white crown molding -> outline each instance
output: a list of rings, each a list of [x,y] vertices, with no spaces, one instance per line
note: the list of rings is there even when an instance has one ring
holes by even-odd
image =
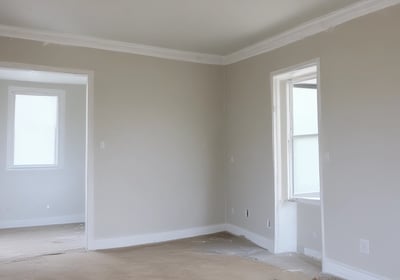
[[[383,9],[400,3],[400,0],[363,0],[344,8],[307,22],[299,26],[275,36],[230,54],[224,57],[224,65],[229,65],[260,54],[269,52],[276,49],[303,39],[324,31],[328,30],[351,20]]]
[[[16,27],[4,25],[0,25],[0,36],[38,41],[62,45],[92,48],[118,52],[128,53],[161,58],[205,64],[220,65],[229,65],[263,53],[269,52],[276,49],[330,29],[354,19],[383,9],[400,3],[400,0],[362,0],[354,4],[321,17],[312,20],[292,29],[240,50],[227,55],[226,56],[192,52],[125,42],[103,39],[94,37],[44,31],[32,29]]]
[[[0,36],[14,38],[31,40],[43,42],[46,44],[50,43],[62,45],[91,48],[111,51],[135,54],[160,58],[206,64],[222,65],[223,57],[219,55],[206,54],[158,47],[112,40],[102,39],[94,37],[77,35],[65,33],[58,33],[18,27],[4,25],[0,25]]]

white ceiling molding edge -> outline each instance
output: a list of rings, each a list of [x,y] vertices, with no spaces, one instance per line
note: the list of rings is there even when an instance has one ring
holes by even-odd
[[[363,0],[352,5],[307,22],[297,27],[225,56],[192,52],[125,42],[71,34],[42,31],[33,29],[16,27],[4,25],[0,25],[0,36],[6,37],[39,41],[46,44],[50,43],[62,45],[92,48],[97,49],[127,53],[190,62],[205,64],[222,65],[227,65],[235,63],[260,54],[268,52],[303,39],[321,32],[328,30],[348,21],[383,9],[400,3],[400,0]]]
[[[119,52],[135,54],[160,58],[205,64],[212,64],[221,65],[223,60],[223,56],[177,50],[173,49],[157,47],[146,45],[104,39],[100,39],[95,37],[76,35],[72,34],[51,32],[25,28],[16,27],[4,25],[0,25],[0,36],[6,37],[31,40],[43,42],[45,44],[54,44],[98,49]]]
[[[224,57],[224,65],[229,65],[260,54],[266,53],[292,43],[333,28],[348,21],[383,9],[400,3],[400,0],[364,0],[321,17],[312,20],[292,29],[240,50]]]

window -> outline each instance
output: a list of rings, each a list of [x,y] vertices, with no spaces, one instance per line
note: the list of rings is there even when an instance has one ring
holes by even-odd
[[[319,197],[319,151],[318,128],[318,113],[317,88],[316,79],[301,81],[294,83],[290,83],[291,88],[289,92],[291,123],[291,129],[288,142],[292,144],[291,149],[290,158],[292,169],[291,191],[290,196],[295,198],[298,197]]]
[[[319,199],[320,195],[319,144],[318,117],[318,90],[317,65],[309,65],[295,70],[277,74],[273,77],[274,95],[274,136],[275,168],[275,176],[278,176],[279,187],[282,199],[295,199],[299,198],[312,199]]]
[[[8,168],[35,168],[56,167],[59,165],[60,139],[60,126],[63,115],[63,104],[64,92],[60,90],[31,88],[9,87],[9,107],[8,130]]]

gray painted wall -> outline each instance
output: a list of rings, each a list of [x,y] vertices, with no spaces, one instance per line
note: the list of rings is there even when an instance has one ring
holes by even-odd
[[[24,226],[39,225],[51,223],[58,223],[84,221],[85,209],[85,113],[86,86],[74,85],[61,85],[12,81],[0,80],[0,159],[0,215],[0,227]],[[7,110],[8,86],[15,86],[58,89],[65,89],[65,112],[64,135],[64,144],[62,153],[64,157],[61,168],[57,169],[19,170],[7,170],[6,166],[7,130]]]
[[[397,254],[400,250],[400,222],[396,216],[400,211],[400,174],[400,125],[400,98],[398,82],[400,78],[400,38],[398,30],[400,23],[400,5],[342,24],[332,30],[264,54],[227,66],[228,107],[227,126],[227,201],[228,209],[235,208],[235,215],[228,211],[227,221],[270,239],[274,239],[274,230],[265,228],[265,220],[274,218],[273,161],[271,96],[270,73],[291,66],[319,57],[321,65],[322,130],[321,134],[322,154],[330,153],[330,160],[323,163],[323,179],[325,212],[326,251],[327,257],[345,264],[394,279],[400,279]],[[369,239],[371,251],[369,257],[359,253],[359,238]],[[252,215],[246,220],[242,212],[248,207]],[[235,158],[234,164],[229,161],[231,155]]]
[[[83,48],[61,46],[52,44],[45,46],[39,42],[0,38],[0,61],[7,61],[76,69],[85,69],[94,71],[94,210],[94,234],[96,239],[105,238],[128,237],[139,234],[162,232],[224,223],[224,211],[222,178],[220,172],[222,164],[222,127],[223,67],[173,61],[142,56]],[[105,141],[105,149],[100,149],[100,141]]]
[[[321,209],[319,205],[308,204],[299,202],[297,205],[297,242],[298,252],[302,253],[307,255],[307,249],[314,251],[318,254],[322,254],[321,218]],[[318,256],[309,255],[312,257],[316,257]]]

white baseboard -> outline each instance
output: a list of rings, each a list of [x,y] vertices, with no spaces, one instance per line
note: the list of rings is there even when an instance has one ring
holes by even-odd
[[[259,246],[273,252],[273,241],[260,235],[251,232],[231,224],[219,224],[208,226],[191,228],[187,229],[155,233],[143,234],[114,238],[94,239],[88,249],[95,250],[118,248],[142,245],[169,241],[199,236],[209,234],[226,231],[234,235],[243,236]]]
[[[271,252],[274,252],[274,244],[273,240],[267,238],[258,234],[249,231],[240,227],[230,224],[226,224],[225,226],[225,230],[234,235],[243,236],[247,239],[251,241],[261,247]]]
[[[308,248],[304,248],[304,252],[303,250],[304,255],[315,259],[320,260],[322,259],[322,253],[319,251]]]
[[[391,279],[385,277],[368,272],[339,262],[335,260],[329,258],[325,258],[323,262],[324,273],[328,273],[345,279],[352,280],[389,280]]]
[[[16,220],[0,221],[0,229],[13,228],[31,227],[38,226],[54,225],[61,224],[77,223],[81,223],[85,222],[85,218],[84,215],[67,215],[69,216],[64,216],[52,217],[32,219],[20,220]]]
[[[219,224],[217,225],[205,226],[186,229],[163,232],[146,234],[142,234],[130,236],[114,238],[98,239],[93,240],[93,245],[90,246],[90,249],[96,250],[126,247],[149,244],[181,239],[199,236],[209,234],[225,231],[225,224]]]

